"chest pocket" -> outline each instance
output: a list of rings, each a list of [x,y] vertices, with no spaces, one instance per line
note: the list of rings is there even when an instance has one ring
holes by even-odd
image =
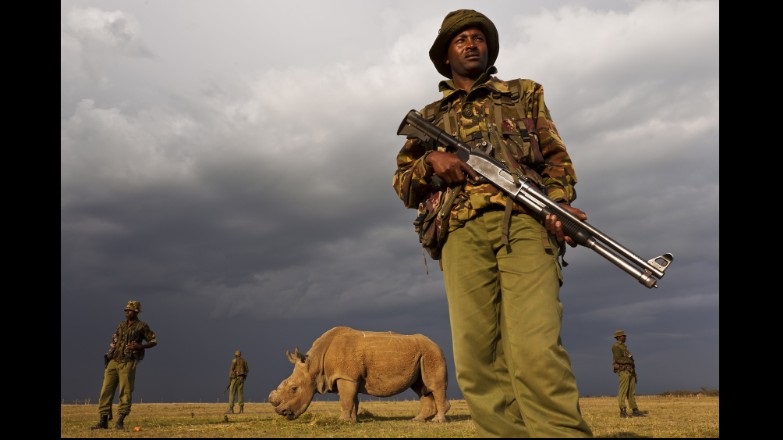
[[[538,172],[544,166],[544,160],[540,149],[538,135],[534,119],[530,116],[536,113],[526,98],[522,96],[520,80],[509,82],[509,93],[492,92],[492,111],[494,135],[500,139],[493,139],[494,143],[506,147],[505,154],[510,155],[513,161],[504,158],[505,162],[513,164],[514,161],[521,165],[529,167]],[[527,176],[538,180],[538,176]]]

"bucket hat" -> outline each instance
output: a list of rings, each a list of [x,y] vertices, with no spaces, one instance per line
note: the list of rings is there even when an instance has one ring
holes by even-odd
[[[133,300],[129,300],[124,309],[125,310],[132,310],[137,312],[138,314],[141,310],[141,306],[139,301]]]

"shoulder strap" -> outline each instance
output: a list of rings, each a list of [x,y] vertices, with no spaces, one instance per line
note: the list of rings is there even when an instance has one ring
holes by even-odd
[[[424,118],[431,122],[434,122],[439,114],[444,114],[443,121],[443,128],[448,134],[453,135],[454,133],[451,117],[447,114],[451,106],[451,100],[442,99],[429,104],[421,111]]]

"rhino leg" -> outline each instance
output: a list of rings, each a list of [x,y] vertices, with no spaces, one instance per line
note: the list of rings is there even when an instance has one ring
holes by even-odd
[[[438,422],[440,423],[447,422],[445,415],[449,410],[451,405],[447,398],[445,389],[440,389],[438,390],[433,390],[429,393],[422,396],[422,406],[424,397],[429,397],[428,404],[434,407],[432,412],[434,416],[432,419],[433,422]]]
[[[432,413],[433,417],[432,422],[447,422],[445,414],[449,411],[451,405],[446,396],[447,384],[447,373],[445,360],[439,350],[435,350],[435,346],[430,354],[422,357],[421,379],[422,385],[420,397],[428,396],[434,403],[435,409]],[[423,399],[421,404],[424,405]]]
[[[418,415],[411,420],[423,422],[432,417],[436,415],[437,411],[435,401],[432,394],[419,394],[420,404],[420,411]]]
[[[435,402],[438,410],[436,416],[431,420],[434,422],[444,423],[447,422],[445,415],[449,410],[451,405],[449,401],[446,397],[445,391],[441,391],[437,392],[433,392],[432,395]]]
[[[340,420],[355,422],[357,422],[357,418],[359,402],[358,395],[358,383],[342,379],[337,379],[336,382],[338,392],[341,411]]]
[[[420,413],[411,420],[416,421],[425,421],[432,418],[432,421],[440,423],[447,422],[445,415],[449,410],[451,405],[446,396],[445,390],[435,391],[430,391],[424,387],[420,382],[411,387],[419,396],[421,405]]]
[[[422,405],[418,415],[412,419],[415,422],[425,422],[431,417],[433,422],[442,423],[446,423],[446,414],[451,407],[451,404],[446,397],[446,391],[434,391],[430,392],[423,385],[419,383],[410,388],[419,395],[419,401]]]

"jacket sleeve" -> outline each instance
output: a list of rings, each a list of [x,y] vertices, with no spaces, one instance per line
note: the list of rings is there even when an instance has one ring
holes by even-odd
[[[429,182],[429,178],[433,173],[432,168],[426,164],[425,160],[426,156],[426,152],[423,144],[418,139],[407,139],[405,143],[397,155],[396,160],[397,168],[393,177],[392,185],[396,193],[403,203],[406,208],[416,208],[420,202],[426,198],[434,190]]]
[[[577,177],[570,157],[566,149],[566,145],[558,132],[544,98],[544,90],[542,85],[535,83],[531,102],[533,118],[535,119],[541,152],[544,160],[544,165],[539,171],[543,179],[543,184],[549,198],[556,201],[573,202],[576,198],[575,186],[577,182]]]
[[[156,333],[148,326],[150,325],[145,324],[142,333],[143,339],[146,340],[150,348],[158,344]]]

